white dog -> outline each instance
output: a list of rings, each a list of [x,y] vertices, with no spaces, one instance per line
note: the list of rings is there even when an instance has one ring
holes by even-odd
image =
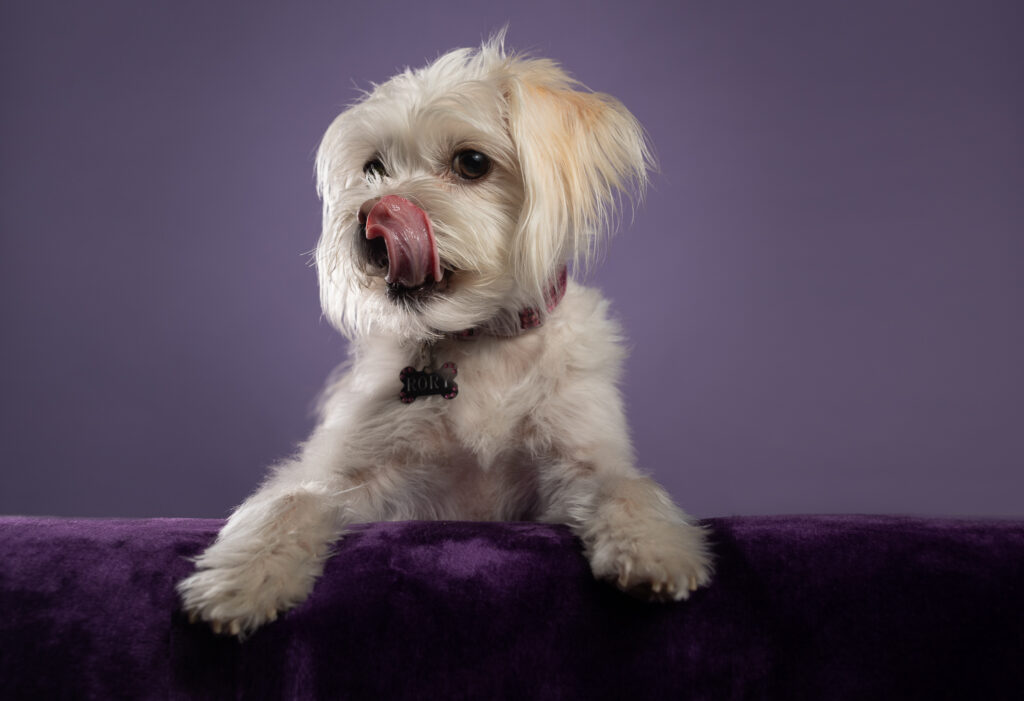
[[[566,523],[581,538],[594,575],[636,595],[655,600],[680,600],[710,580],[711,563],[702,528],[691,524],[660,487],[637,471],[617,384],[624,353],[619,329],[600,294],[566,279],[566,263],[586,264],[608,224],[620,194],[643,190],[650,158],[641,127],[616,99],[584,90],[552,61],[506,53],[501,35],[476,50],[451,51],[423,69],[401,73],[375,89],[333,121],[316,156],[318,181],[323,203],[323,229],[316,255],[323,311],[350,340],[351,360],[325,389],[319,424],[296,457],[276,467],[263,486],[234,512],[212,546],[196,560],[197,571],[178,585],[186,611],[220,631],[243,636],[307,598],[334,543],[351,523],[406,519],[525,520]]]

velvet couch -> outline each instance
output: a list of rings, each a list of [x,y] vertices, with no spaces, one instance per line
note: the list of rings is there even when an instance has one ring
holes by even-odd
[[[566,527],[526,523],[409,522],[363,525],[341,540],[310,600],[241,643],[189,622],[179,611],[173,585],[192,568],[188,560],[213,539],[221,521],[177,519],[103,520],[9,517],[0,519],[0,699],[798,699],[1024,699],[1024,522],[858,516],[709,518],[718,566],[713,585],[680,604],[642,604],[591,578],[579,543]]]

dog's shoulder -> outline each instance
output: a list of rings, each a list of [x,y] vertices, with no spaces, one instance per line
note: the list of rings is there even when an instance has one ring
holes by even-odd
[[[544,355],[550,359],[562,357],[578,369],[598,368],[604,373],[610,369],[616,372],[624,360],[626,353],[625,339],[621,324],[613,313],[609,300],[597,289],[569,281],[563,300],[551,314],[542,330],[545,336]]]

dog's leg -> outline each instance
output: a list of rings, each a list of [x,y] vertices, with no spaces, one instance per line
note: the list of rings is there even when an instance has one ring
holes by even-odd
[[[692,591],[711,582],[712,560],[706,541],[706,532],[675,505],[665,490],[652,480],[640,474],[633,464],[625,422],[614,396],[609,395],[597,409],[592,409],[594,421],[574,423],[573,430],[562,432],[563,442],[541,467],[541,491],[547,507],[541,520],[567,523],[581,539],[595,577],[612,582],[624,591],[641,598],[659,601],[687,599]],[[555,415],[565,415],[567,409],[554,406]]]
[[[331,544],[340,532],[344,522],[342,489],[338,483],[301,480],[301,465],[285,465],[258,491],[248,499],[233,513],[213,544],[196,561],[197,571],[177,585],[185,608],[191,618],[207,621],[215,631],[244,636],[306,598],[320,573]]]
[[[590,482],[592,491],[579,501],[572,522],[585,547],[587,556],[595,577],[613,582],[622,590],[640,598],[663,601],[687,599],[692,591],[709,583],[711,575],[711,558],[706,544],[704,529],[692,524],[661,487],[648,478],[640,476],[605,476]]]
[[[331,547],[349,524],[394,518],[394,491],[403,488],[400,471],[368,462],[358,470],[350,460],[365,453],[347,443],[345,451],[333,450],[328,446],[340,444],[341,436],[327,430],[316,433],[297,460],[279,467],[267,482],[233,513],[213,544],[196,559],[197,571],[177,585],[185,610],[192,618],[207,621],[215,631],[244,636],[307,598],[322,570]],[[415,518],[414,511],[398,514]]]

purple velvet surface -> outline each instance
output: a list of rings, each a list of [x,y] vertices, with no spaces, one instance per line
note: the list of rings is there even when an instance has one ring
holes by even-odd
[[[533,698],[1020,699],[1024,687],[1024,521],[980,521],[851,516],[845,517],[758,517],[711,519],[719,571],[713,586],[680,604],[645,605],[591,579],[578,542],[565,527],[525,523],[386,523],[360,527],[340,542],[310,600],[241,643],[187,623],[179,612],[172,584],[191,569],[188,560],[215,536],[220,520],[79,520],[12,517],[0,519],[0,698]]]

